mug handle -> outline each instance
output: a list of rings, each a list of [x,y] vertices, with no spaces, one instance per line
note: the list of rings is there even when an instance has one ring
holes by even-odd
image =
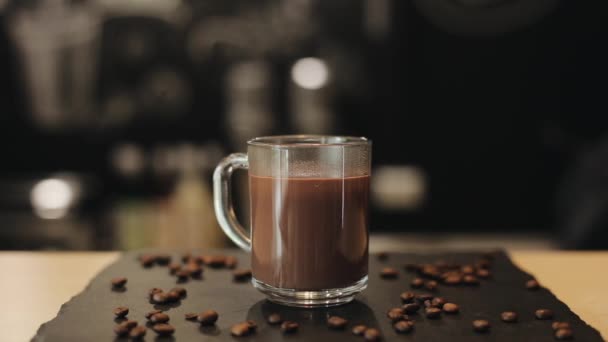
[[[214,208],[217,219],[220,226],[227,236],[237,245],[245,251],[251,251],[251,240],[250,236],[239,222],[235,214],[231,198],[231,177],[233,172],[237,169],[249,169],[249,164],[247,155],[243,153],[235,153],[228,156],[221,161],[215,169],[213,176]]]

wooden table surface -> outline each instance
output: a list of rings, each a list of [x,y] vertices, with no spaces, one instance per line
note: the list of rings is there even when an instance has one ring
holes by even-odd
[[[99,271],[119,257],[119,252],[0,252],[0,268],[4,272],[0,280],[0,291],[3,295],[3,309],[0,316],[1,341],[28,341],[35,333],[39,325],[53,318],[63,303],[82,290]],[[540,282],[551,290],[584,320],[600,331],[604,339],[608,338],[608,277],[606,271],[608,264],[608,252],[547,252],[511,251],[511,256],[519,266],[535,275]]]

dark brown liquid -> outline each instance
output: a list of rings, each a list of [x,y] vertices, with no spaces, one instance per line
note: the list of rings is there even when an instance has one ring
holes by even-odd
[[[303,290],[314,290],[347,287],[367,275],[368,263],[368,216],[369,176],[342,178],[275,178],[250,175],[252,231],[252,269],[254,277],[258,280],[276,287]]]

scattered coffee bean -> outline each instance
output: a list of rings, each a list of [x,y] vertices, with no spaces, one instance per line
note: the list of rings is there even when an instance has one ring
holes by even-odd
[[[479,285],[479,279],[476,277],[472,275],[465,275],[463,278],[463,283],[467,285]]]
[[[125,325],[129,328],[127,329],[131,329],[137,326],[138,324],[138,322],[134,320],[128,320],[120,323]]]
[[[167,314],[163,313],[156,313],[150,317],[150,321],[153,323],[165,323],[169,321],[170,319],[170,318]]]
[[[238,337],[245,336],[249,335],[252,331],[248,322],[242,322],[236,324],[231,327],[231,334]]]
[[[196,278],[200,277],[202,275],[203,271],[202,267],[199,264],[191,262],[192,263],[187,264],[184,268],[190,275],[191,277]]]
[[[445,313],[450,314],[454,314],[459,312],[459,307],[457,304],[451,303],[445,303],[442,308]]]
[[[272,325],[274,325],[282,323],[282,318],[279,314],[275,313],[271,314],[267,317],[267,322]]]
[[[146,334],[147,330],[146,327],[142,326],[138,326],[136,327],[135,327],[130,331],[129,336],[133,339],[139,339],[143,338]]]
[[[462,276],[458,274],[452,274],[448,275],[443,278],[443,282],[444,284],[452,286],[461,284],[462,282]]]
[[[157,292],[152,295],[152,301],[157,304],[163,304],[168,302],[169,300],[169,299],[168,295],[162,292]]]
[[[486,269],[478,269],[476,273],[477,277],[479,278],[486,279],[491,277],[491,272]]]
[[[175,332],[175,328],[172,326],[168,324],[164,323],[159,323],[161,324],[155,324],[152,328],[152,330],[156,332],[158,335],[163,336],[167,336],[171,335]]]
[[[535,311],[535,315],[537,319],[541,320],[545,320],[552,319],[554,315],[552,310],[546,309],[539,309]]]
[[[151,288],[148,292],[150,300],[151,299],[152,299],[154,295],[154,294],[158,293],[162,293],[163,291],[162,289],[158,288]]]
[[[219,316],[217,312],[213,310],[208,310],[203,312],[198,315],[197,320],[201,325],[208,326],[213,325],[218,320]]]
[[[281,324],[280,329],[284,334],[286,334],[295,333],[298,329],[299,328],[299,324],[295,322],[291,321],[285,321]]]
[[[248,280],[251,278],[252,274],[251,270],[247,269],[243,269],[241,270],[235,270],[233,273],[233,280],[237,282],[243,282]]]
[[[124,322],[114,326],[113,330],[116,335],[119,336],[125,336],[129,333],[130,329],[126,324],[123,324],[126,322]]]
[[[232,256],[227,256],[224,261],[224,267],[228,268],[229,269],[233,269],[237,266],[238,262],[237,258],[236,258]]]
[[[123,288],[127,282],[127,278],[125,277],[116,277],[111,280],[111,283],[114,288]]]
[[[255,321],[251,320],[247,320],[246,322],[249,326],[250,330],[253,331],[257,330],[257,325]]]
[[[412,322],[403,320],[404,321],[399,321],[395,323],[394,323],[393,327],[396,332],[401,333],[407,333],[412,331],[414,326]]]
[[[540,285],[538,281],[534,279],[530,279],[532,280],[528,280],[525,285],[528,290],[536,290],[540,289]]]
[[[436,305],[432,304],[432,301],[430,300],[425,300],[423,304],[425,308],[428,307],[437,307]]]
[[[474,331],[479,332],[487,332],[490,328],[490,323],[486,320],[474,320],[472,323]]]
[[[203,256],[201,259],[204,264],[213,268],[219,268],[224,267],[226,258],[223,256],[210,256],[206,255],[208,256]]]
[[[327,323],[328,327],[334,329],[344,329],[348,322],[347,320],[341,317],[337,316],[332,316],[328,318]]]
[[[155,263],[156,259],[157,258],[153,255],[141,255],[139,259],[142,266],[145,267],[150,267]]]
[[[425,316],[430,319],[432,319],[439,318],[441,314],[441,309],[434,307],[427,307],[429,308],[425,308]]]
[[[358,336],[362,336],[367,328],[365,325],[357,325],[353,327],[352,332],[353,334]]]
[[[187,295],[187,290],[185,288],[181,287],[175,287],[171,289],[170,292],[174,292],[178,293],[179,296],[183,298]]]
[[[563,328],[555,331],[555,338],[559,340],[569,340],[573,338],[574,336],[573,332],[571,329]]]
[[[420,305],[416,303],[409,303],[402,306],[404,312],[408,314],[413,314],[419,311],[420,309]]]
[[[114,315],[119,318],[126,317],[129,312],[129,308],[122,306],[118,307],[113,310]]]
[[[516,312],[508,311],[501,313],[501,320],[504,322],[510,323],[517,322],[518,318],[518,316]]]
[[[170,302],[176,302],[180,300],[181,298],[181,297],[178,292],[173,291],[169,291],[166,295],[167,297],[167,301]]]
[[[420,278],[414,278],[410,284],[410,286],[413,288],[422,288],[420,287],[424,286],[424,280]]]
[[[415,294],[411,292],[405,292],[401,293],[400,297],[402,301],[402,303],[406,304],[407,303],[411,303],[413,302],[415,298]]]
[[[167,265],[169,264],[171,260],[171,256],[169,255],[162,254],[156,256],[155,260],[158,265]]]
[[[405,319],[406,318],[405,311],[403,308],[392,308],[387,312],[387,316],[390,320],[394,322]],[[408,304],[406,305],[410,305],[412,304]]]
[[[181,270],[181,265],[177,263],[173,263],[169,265],[169,270],[170,274],[174,275],[175,274],[179,271]]]
[[[367,341],[377,341],[381,340],[381,335],[379,330],[374,328],[370,328],[364,331],[364,339]]]
[[[418,294],[416,297],[416,298],[420,303],[424,303],[424,301],[428,300],[432,300],[434,297],[434,295],[430,294]]]
[[[190,272],[186,269],[181,269],[181,270],[176,272],[175,274],[177,277],[179,279],[177,280],[182,282],[188,280],[188,279],[190,276]]]
[[[145,314],[145,318],[149,320],[153,315],[160,313],[162,313],[162,310],[154,310],[152,311],[151,311]]]
[[[377,258],[382,261],[387,260],[389,255],[387,252],[380,252],[378,253],[377,254]]]
[[[552,328],[553,330],[564,329],[571,329],[571,327],[570,323],[566,322],[562,322],[556,321],[552,323]]]
[[[473,266],[469,265],[464,265],[466,266],[462,266],[461,271],[463,274],[467,275],[471,275],[475,273],[475,268]]]
[[[437,307],[442,308],[445,303],[447,303],[447,301],[445,298],[441,297],[434,297],[431,301],[432,305]]]
[[[188,320],[197,320],[198,314],[196,313],[186,313],[185,315],[185,319]]]
[[[382,269],[380,274],[381,278],[386,279],[396,279],[398,276],[399,274],[397,269],[390,267],[386,267]]]
[[[437,281],[431,280],[432,281],[427,281],[424,286],[425,286],[426,289],[430,291],[436,291],[437,289],[438,284]]]

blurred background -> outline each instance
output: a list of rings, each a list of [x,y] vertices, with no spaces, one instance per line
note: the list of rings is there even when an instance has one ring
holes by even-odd
[[[608,248],[608,47],[608,3],[604,0],[254,0],[0,0],[0,249],[131,249],[143,247],[212,247],[228,245],[212,210],[211,172],[223,155],[245,149],[245,140],[259,135],[302,133],[362,135],[374,140],[371,231],[377,239],[402,248],[422,243],[445,247],[498,246],[592,249]],[[247,215],[247,179],[242,174],[235,190],[241,218]]]

